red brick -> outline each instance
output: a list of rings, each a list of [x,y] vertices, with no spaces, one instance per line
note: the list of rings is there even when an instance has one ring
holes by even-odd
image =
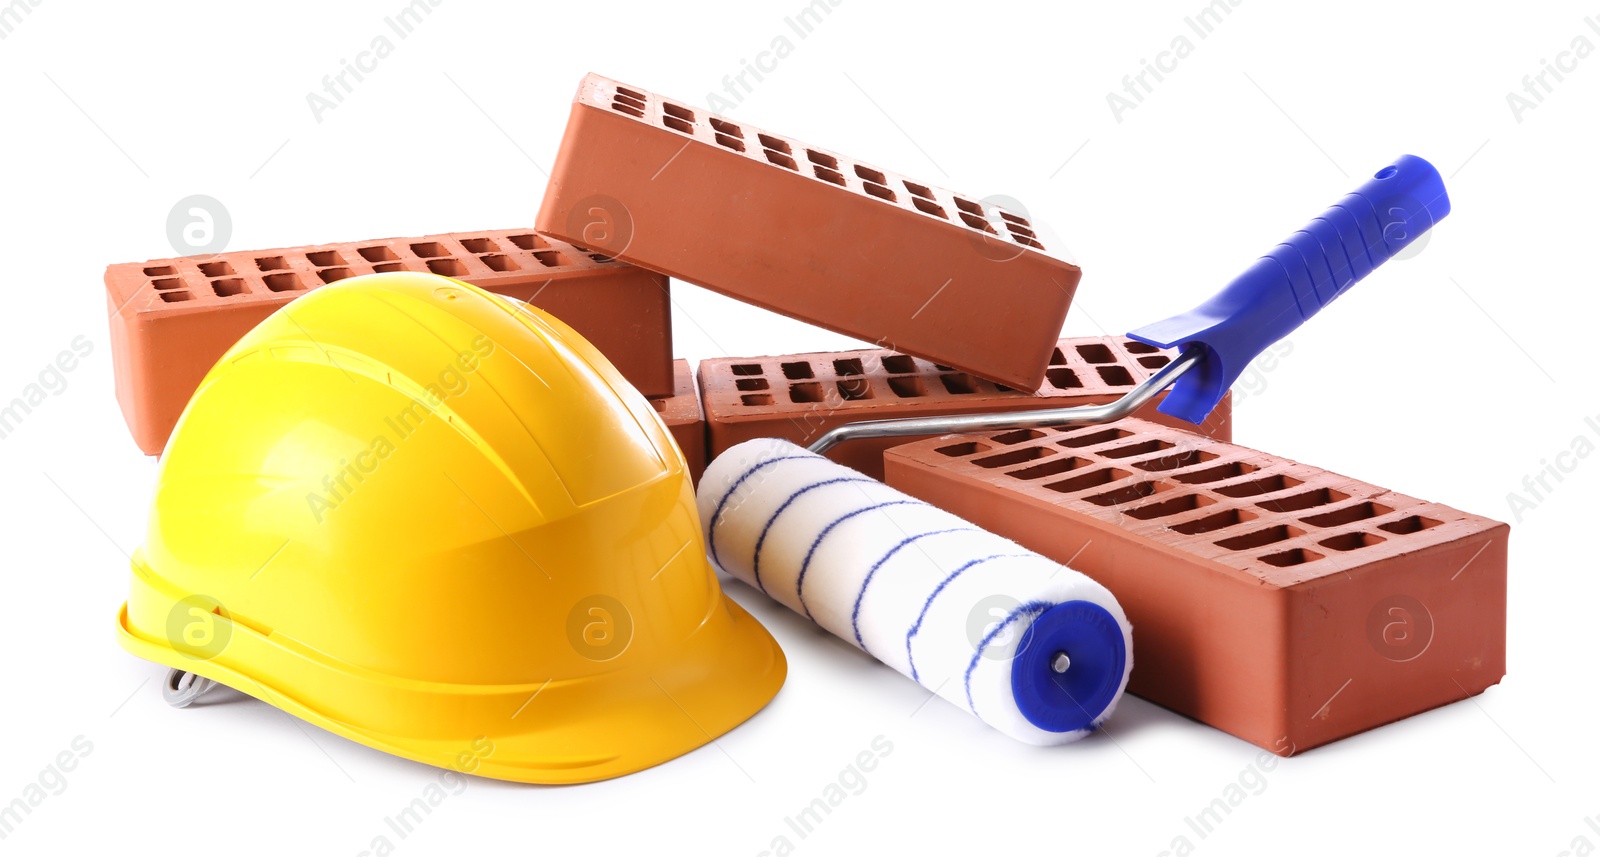
[[[647,395],[672,395],[673,387],[668,282],[658,274],[584,253],[566,243],[522,230],[498,230],[237,252],[112,265],[105,271],[117,396],[137,444],[146,454],[158,454],[199,382],[225,351],[257,323],[304,292],[348,276],[402,270],[439,273],[461,279],[496,293],[528,301],[568,323],[603,352],[629,381]]]
[[[886,455],[887,482],[1087,574],[1114,592],[1136,630],[1131,692],[1283,755],[1298,752],[1482,692],[1505,675],[1507,525],[1274,456],[1135,419],[1112,426],[930,439],[891,449]]]
[[[673,361],[675,389],[673,396],[649,398],[651,403],[664,421],[683,453],[693,480],[696,485],[707,464],[706,420],[697,391],[693,372],[688,360],[680,358]]]
[[[1025,218],[945,189],[932,187],[831,152],[590,74],[581,83],[536,223],[540,231],[801,320],[1021,389],[1037,390],[1081,272],[1057,248],[1045,249]]]
[[[709,423],[711,457],[736,444],[757,437],[778,437],[805,446],[833,427],[861,420],[1012,411],[1101,404],[1113,401],[1172,359],[1172,353],[1118,337],[1062,338],[1051,352],[1044,390],[1036,394],[1022,392],[894,351],[878,349],[753,358],[720,358],[700,362],[699,379]],[[883,451],[910,438],[853,439],[828,451],[830,459],[878,478],[883,477]],[[1157,412],[1160,396],[1138,411],[1138,415],[1226,440],[1231,439],[1231,402],[1226,397],[1204,425],[1198,427]]]

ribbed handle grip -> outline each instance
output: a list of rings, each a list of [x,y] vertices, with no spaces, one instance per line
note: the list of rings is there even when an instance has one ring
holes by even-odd
[[[1162,412],[1199,424],[1203,421],[1254,357],[1296,328],[1447,215],[1451,207],[1439,172],[1423,158],[1405,154],[1274,248],[1214,296],[1193,310],[1130,332],[1128,337],[1160,348],[1202,346],[1205,352],[1201,363],[1180,377],[1159,408]]]

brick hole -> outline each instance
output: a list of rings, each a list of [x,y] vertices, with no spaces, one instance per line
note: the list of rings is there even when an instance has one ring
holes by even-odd
[[[916,360],[908,355],[900,354],[889,354],[881,357],[881,364],[884,370],[892,374],[903,374],[917,372]]]
[[[289,266],[284,256],[259,257],[254,260],[258,270],[265,272],[288,269]]]
[[[895,376],[887,379],[888,384],[895,395],[901,398],[918,398],[927,396],[926,387],[921,379],[915,376]]]
[[[1196,450],[1187,450],[1182,452],[1174,453],[1139,462],[1134,462],[1133,466],[1149,472],[1159,472],[1177,469],[1203,463],[1217,458],[1217,454]]]
[[[968,441],[936,448],[936,452],[949,457],[961,457],[987,451],[992,448],[987,444],[976,441]]]
[[[749,363],[745,364],[732,364],[729,368],[732,375],[739,376],[755,376],[764,374],[764,368],[761,364],[755,363]]]
[[[1119,365],[1111,365],[1109,366],[1099,366],[1095,367],[1102,380],[1110,386],[1132,386],[1135,382],[1129,370]]]
[[[866,400],[874,397],[870,384],[865,377],[837,381],[836,386],[844,400]]]
[[[500,249],[491,239],[483,237],[461,238],[460,242],[467,251],[474,254],[479,254],[496,252]]]
[[[615,262],[615,259],[600,253],[590,253],[587,254],[590,259],[600,264],[609,264]]]
[[[281,292],[301,290],[305,288],[298,275],[291,273],[277,273],[275,274],[268,274],[263,277],[264,282],[269,290],[276,292]]]
[[[973,394],[977,392],[975,380],[969,375],[962,373],[939,375],[940,382],[949,393],[957,395]]]
[[[143,268],[143,274],[149,277],[169,277],[177,275],[174,267],[170,266],[155,266]]]
[[[353,272],[349,268],[343,267],[321,269],[317,273],[320,279],[325,283],[332,283],[353,276]]]
[[[1281,512],[1293,512],[1338,502],[1348,499],[1348,495],[1328,488],[1320,488],[1294,495],[1258,503],[1258,507]]]
[[[864,372],[863,362],[858,358],[842,358],[833,361],[835,373],[840,376],[847,376],[862,375]]]
[[[403,262],[386,262],[384,263],[378,263],[373,265],[374,272],[395,272],[408,270]]]
[[[1009,228],[1012,238],[1018,243],[1031,248],[1039,250],[1045,250],[1044,246],[1032,234],[1013,226]]]
[[[548,244],[542,240],[539,236],[532,234],[521,234],[515,235],[507,236],[506,240],[510,241],[513,245],[520,249],[527,251],[547,248]]]
[[[1151,520],[1196,510],[1216,503],[1212,499],[1196,494],[1190,494],[1124,511],[1125,515],[1140,520]]]
[[[756,377],[754,378],[741,378],[736,380],[736,389],[740,391],[757,391],[769,389],[769,382],[764,378]]]
[[[1129,472],[1111,468],[1105,468],[1053,483],[1048,483],[1043,487],[1062,493],[1074,493],[1114,482],[1128,476]]]
[[[1058,445],[1071,448],[1081,448],[1095,445],[1131,436],[1131,432],[1116,428],[1111,428],[1089,434],[1072,437],[1057,441]]]
[[[797,163],[790,155],[782,153],[769,149],[765,149],[763,153],[769,162],[786,168],[794,171],[798,171],[798,167]]]
[[[970,227],[987,233],[993,235],[998,235],[991,224],[983,218],[964,211],[960,213],[960,219]]]
[[[1294,527],[1280,524],[1218,541],[1215,544],[1226,549],[1234,551],[1248,550],[1284,541],[1304,534],[1304,531]]]
[[[1151,355],[1137,358],[1137,362],[1143,367],[1153,369],[1158,369],[1166,365],[1171,362],[1171,358],[1165,355]]]
[[[1031,225],[1027,219],[1007,211],[999,211],[1001,217],[1011,225],[1027,229],[1029,229]]]
[[[1318,544],[1331,550],[1345,552],[1383,543],[1386,539],[1367,533],[1358,531],[1338,535],[1319,541]]]
[[[1277,567],[1289,567],[1306,563],[1321,559],[1323,555],[1301,548],[1297,548],[1283,552],[1260,557],[1261,562]]]
[[[1248,521],[1257,519],[1255,515],[1236,509],[1227,510],[1193,520],[1171,525],[1170,530],[1186,535],[1196,535],[1216,531]]]
[[[924,200],[933,201],[935,198],[928,187],[914,182],[902,180],[902,183],[913,196]]]
[[[624,113],[639,118],[643,118],[645,114],[643,104],[632,99],[626,98],[619,93],[611,103],[611,108],[615,111]]]
[[[163,278],[152,281],[153,287],[159,291],[183,288],[184,284],[182,280],[178,278]]]
[[[1002,217],[1006,219],[1006,224],[1007,228],[1014,236],[1025,237],[1036,240],[1037,236],[1033,231],[1025,226],[1018,225],[1012,222],[1009,215],[1002,213]]]
[[[482,262],[492,270],[499,272],[519,271],[520,267],[512,258],[502,254],[490,253],[479,257]]]
[[[1304,522],[1319,527],[1336,527],[1389,514],[1394,511],[1392,508],[1368,501],[1301,519]]]
[[[801,380],[813,378],[814,374],[812,366],[806,362],[788,362],[781,364],[782,374],[787,378],[793,380]]]
[[[1066,365],[1066,359],[1064,354],[1060,348],[1056,347],[1052,351],[1051,357],[1049,361],[1049,365],[1054,366],[1059,366]]]
[[[533,255],[540,264],[546,267],[561,267],[573,265],[575,261],[559,251],[551,250],[534,251]]]
[[[979,204],[960,197],[955,197],[954,199],[958,209],[962,212],[968,214],[981,218],[984,213],[983,208]]]
[[[1080,356],[1087,362],[1093,364],[1110,364],[1116,362],[1116,357],[1109,346],[1103,343],[1079,344],[1074,348]]]
[[[1161,483],[1149,481],[1135,483],[1101,494],[1084,498],[1089,502],[1102,506],[1110,506],[1123,504],[1147,497],[1166,489],[1166,486]]]
[[[647,98],[644,94],[626,87],[618,86],[616,92],[620,95],[642,102]]]
[[[813,170],[814,174],[820,179],[824,180],[839,186],[846,186],[845,178],[836,170],[820,165],[814,165]]]
[[[192,299],[192,295],[186,291],[164,291],[158,293],[163,301],[171,303],[187,301]]]
[[[1242,462],[1234,461],[1203,469],[1170,476],[1176,481],[1188,484],[1200,484],[1218,481],[1245,475],[1259,470],[1257,466]]]
[[[741,127],[735,123],[716,117],[711,117],[708,121],[715,131],[721,134],[740,139],[743,139],[744,135]]]
[[[809,161],[816,165],[826,167],[837,171],[839,167],[838,159],[828,154],[809,149],[806,149],[806,155]]]
[[[1045,437],[1045,432],[1033,429],[1019,429],[992,436],[991,440],[1004,445],[1014,445]]]
[[[1007,471],[1007,475],[1020,480],[1034,480],[1063,473],[1086,466],[1090,464],[1088,460],[1071,456],[1061,456],[1030,467],[1014,471]]]
[[[1015,392],[1013,388],[1003,384],[995,383],[996,390],[1001,393],[1008,393]]]
[[[974,460],[973,463],[984,468],[992,469],[1011,466],[1041,459],[1054,455],[1055,451],[1047,447],[1040,447],[1036,446],[1012,450],[1002,453]]]
[[[792,149],[789,143],[781,138],[775,137],[765,133],[758,133],[758,139],[765,149],[776,152],[786,154],[792,154]]]
[[[245,281],[241,278],[216,279],[211,282],[211,288],[218,297],[229,297],[245,293]]]
[[[819,403],[824,401],[823,387],[819,382],[806,382],[794,383],[789,386],[789,399],[795,403]]]
[[[763,393],[754,393],[741,396],[741,403],[747,406],[765,406],[774,404],[774,399],[771,394]]]
[[[955,371],[953,367],[941,364],[934,364],[935,368],[939,371],[944,372],[950,372]]]
[[[887,180],[884,174],[880,171],[862,164],[857,164],[853,166],[854,173],[865,182],[870,182],[882,185],[887,185]]]
[[[201,263],[198,266],[200,272],[205,276],[209,278],[215,278],[232,276],[236,273],[231,265],[226,260]]]
[[[933,202],[919,197],[913,197],[912,200],[914,206],[921,211],[948,220],[948,216],[944,208]]]
[[[326,251],[314,251],[306,253],[306,257],[315,267],[325,267],[342,266],[347,264],[346,260],[337,251],[330,250]]]
[[[662,123],[667,127],[685,133],[693,134],[695,118],[694,113],[687,108],[665,101],[662,106],[663,110]]]
[[[1123,343],[1125,350],[1133,354],[1153,354],[1162,350],[1145,343],[1130,340]]]
[[[450,252],[440,242],[421,242],[411,244],[409,249],[420,258],[442,257],[450,256]]]
[[[1082,382],[1076,373],[1070,369],[1060,366],[1054,366],[1047,369],[1046,378],[1052,385],[1059,389],[1073,389],[1083,387]]]
[[[745,143],[740,139],[736,137],[721,133],[716,133],[713,138],[717,144],[734,151],[743,152],[746,150]]]
[[[357,251],[360,256],[367,261],[373,263],[391,261],[396,261],[399,257],[387,245],[376,245],[378,246],[360,247]]]
[[[665,413],[666,409],[666,399],[654,398],[648,400],[658,413]]]
[[[454,258],[445,258],[441,259],[431,259],[427,261],[427,266],[433,273],[445,276],[458,277],[466,276],[468,272],[467,266],[462,262]]]
[[[1378,528],[1387,532],[1399,535],[1410,534],[1441,525],[1440,521],[1414,515],[1402,519],[1384,524],[1380,524]]]
[[[1173,448],[1174,443],[1158,439],[1151,439],[1144,441],[1107,450],[1100,453],[1105,457],[1115,459],[1127,458],[1138,455]]]
[[[868,182],[863,184],[863,189],[870,195],[891,202],[896,202],[897,198],[893,191],[885,186],[874,183]]]
[[[1304,483],[1300,480],[1278,474],[1214,488],[1217,493],[1234,498],[1246,498],[1293,488]]]

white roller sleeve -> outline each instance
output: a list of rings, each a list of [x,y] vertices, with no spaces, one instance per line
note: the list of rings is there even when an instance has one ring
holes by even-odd
[[[698,506],[711,557],[717,565],[1013,738],[1037,745],[1066,743],[1087,734],[1110,714],[1123,691],[1132,665],[1130,625],[1113,595],[1094,580],[957,517],[785,441],[760,438],[731,447],[708,466],[698,488]],[[1120,627],[1126,660],[1113,696],[1088,727],[1065,732],[1044,730],[1025,717],[1012,691],[1013,657],[1026,629],[1049,606],[1082,600],[1104,608]]]

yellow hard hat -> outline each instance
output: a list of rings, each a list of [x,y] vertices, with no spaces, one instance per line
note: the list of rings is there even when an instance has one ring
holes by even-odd
[[[144,546],[133,556],[131,594],[119,617],[121,645],[136,655],[174,668],[168,689],[177,702],[215,680],[352,740],[419,762],[502,779],[543,783],[592,781],[635,772],[702,746],[750,717],[775,695],[787,671],[782,651],[760,624],[724,595],[706,557],[687,465],[655,411],[588,342],[553,317],[461,282],[428,274],[396,273],[353,278],[310,292],[266,319],[226,354],[199,387],[165,449]]]

